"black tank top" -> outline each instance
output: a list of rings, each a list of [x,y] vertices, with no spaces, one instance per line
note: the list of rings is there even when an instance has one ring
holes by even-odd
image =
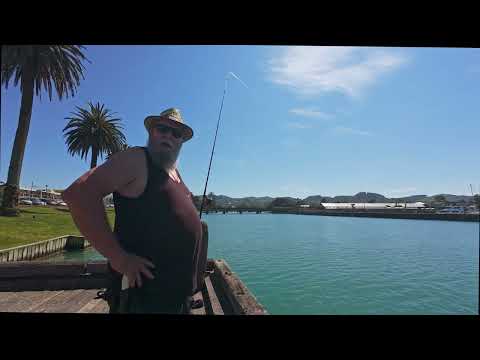
[[[136,198],[125,197],[116,192],[113,193],[115,212],[115,224],[114,231],[118,237],[120,244],[126,251],[148,259],[156,265],[153,274],[156,279],[150,280],[143,276],[143,286],[138,290],[142,293],[149,294],[161,292],[163,296],[178,297],[190,296],[197,287],[196,285],[199,251],[202,247],[202,228],[199,216],[193,202],[192,194],[183,182],[177,183],[170,178],[165,170],[155,166],[146,148],[142,148],[146,156],[148,167],[148,178],[146,187],[142,195]]]

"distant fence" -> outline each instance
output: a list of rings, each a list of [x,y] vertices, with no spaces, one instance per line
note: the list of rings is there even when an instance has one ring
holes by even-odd
[[[69,250],[82,249],[91,245],[83,236],[65,235],[56,238],[45,240],[30,244],[6,249],[0,250],[0,263],[19,261],[26,261],[31,260],[65,250]]]

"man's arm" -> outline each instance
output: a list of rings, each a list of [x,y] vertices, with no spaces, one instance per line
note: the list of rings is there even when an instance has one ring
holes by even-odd
[[[92,244],[99,252],[109,260],[113,268],[123,274],[127,275],[131,286],[135,285],[141,286],[140,271],[150,278],[154,278],[145,265],[153,266],[148,260],[126,253],[121,247],[115,235],[109,226],[103,202],[105,196],[126,186],[136,180],[144,162],[141,150],[137,149],[130,149],[113,155],[107,162],[87,172],[75,181],[63,192],[62,197],[69,207],[74,221],[80,231]]]

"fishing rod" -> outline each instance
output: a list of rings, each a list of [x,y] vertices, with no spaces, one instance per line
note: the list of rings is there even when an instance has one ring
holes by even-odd
[[[234,77],[236,79],[240,82],[248,89],[248,86],[236,75],[232,72],[229,72],[225,78],[225,82],[221,105],[217,122],[216,129],[213,146],[210,158],[209,166],[206,180],[203,194],[202,199],[200,211],[200,220],[202,217],[203,207],[204,207],[209,176],[211,168],[212,161],[214,153],[217,137],[220,121],[224,103],[225,96],[227,91],[227,87],[228,81],[230,77]]]

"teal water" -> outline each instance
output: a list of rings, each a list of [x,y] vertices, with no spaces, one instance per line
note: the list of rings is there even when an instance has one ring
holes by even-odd
[[[224,258],[270,314],[478,314],[479,238],[479,223],[439,221],[311,216],[279,214],[210,214],[203,217],[209,226],[209,258]],[[55,259],[75,260],[102,259],[99,254],[91,249],[76,253],[65,253]]]

